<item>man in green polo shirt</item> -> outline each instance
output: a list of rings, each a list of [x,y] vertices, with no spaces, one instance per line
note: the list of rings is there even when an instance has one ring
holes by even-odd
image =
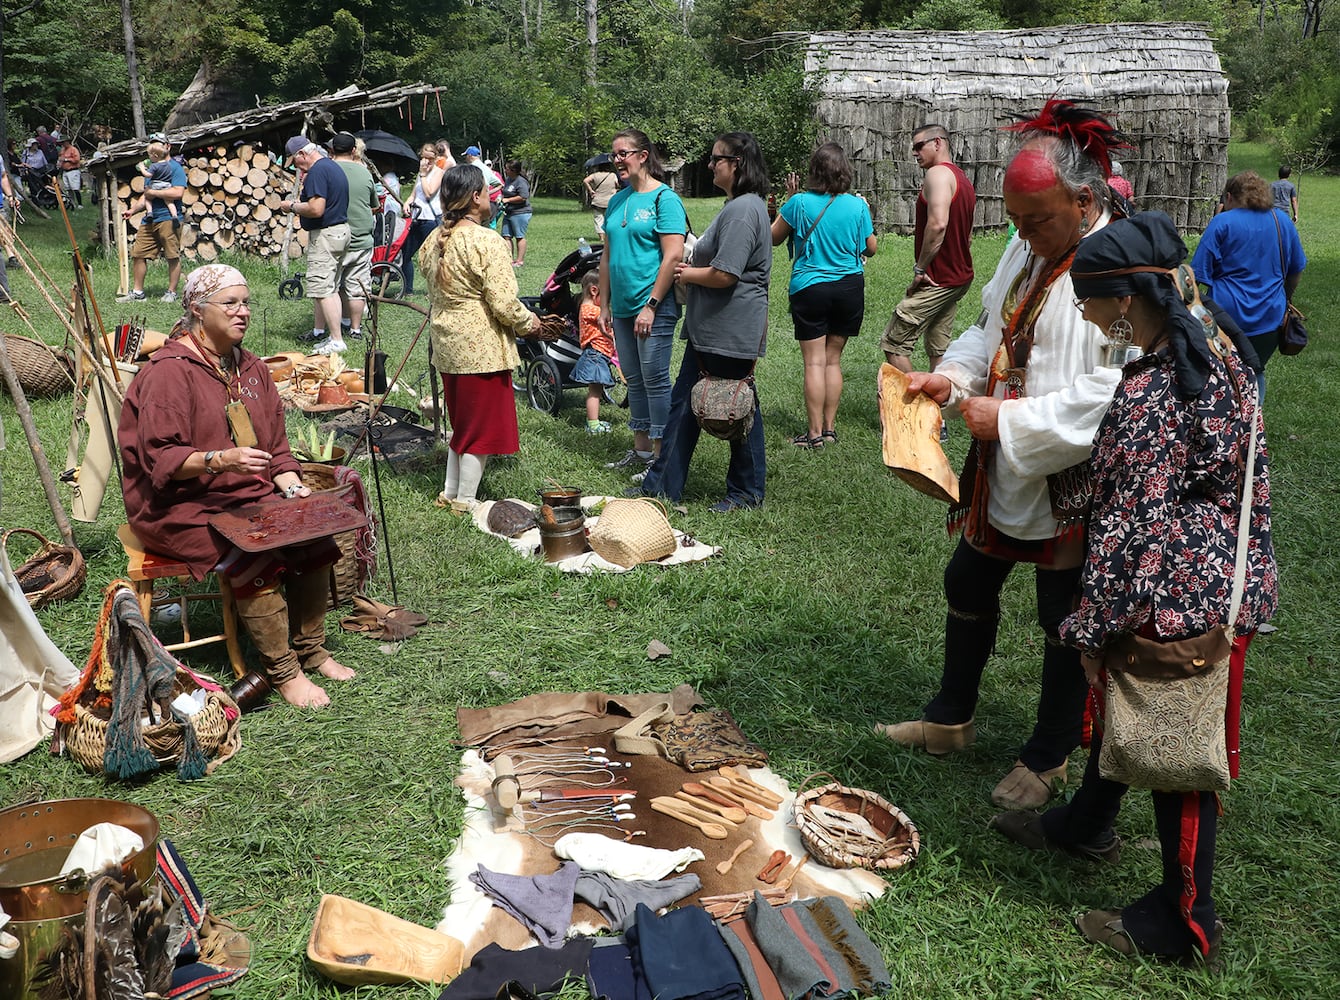
[[[361,338],[361,321],[365,308],[365,290],[372,287],[371,264],[375,213],[381,210],[374,177],[357,156],[355,136],[347,132],[335,133],[330,143],[332,158],[345,174],[349,188],[347,216],[350,232],[350,241],[341,261],[339,286],[342,309],[342,334],[357,339]]]

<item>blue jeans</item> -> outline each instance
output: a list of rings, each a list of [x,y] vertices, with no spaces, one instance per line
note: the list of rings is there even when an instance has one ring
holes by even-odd
[[[674,502],[681,499],[688,475],[689,467],[701,430],[690,406],[690,393],[701,376],[698,356],[691,344],[686,344],[680,370],[673,387],[669,419],[659,457],[647,473],[642,485],[644,494],[664,496]],[[756,387],[753,426],[743,440],[729,442],[730,456],[727,473],[727,499],[743,505],[758,506],[764,502],[766,467],[763,424]]]
[[[440,224],[440,219],[414,219],[410,225],[410,230],[402,247],[401,258],[405,295],[414,292],[415,256],[427,238]]]
[[[613,317],[615,341],[620,367],[628,385],[629,429],[635,431],[645,431],[654,440],[663,438],[671,409],[671,383],[669,369],[672,355],[674,331],[682,310],[672,294],[657,307],[650,336],[643,338],[634,333],[634,317]]]

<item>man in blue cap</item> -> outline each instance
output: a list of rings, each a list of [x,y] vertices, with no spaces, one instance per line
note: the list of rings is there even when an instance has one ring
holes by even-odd
[[[342,309],[340,296],[341,266],[351,239],[347,216],[349,191],[348,182],[342,169],[325,155],[321,148],[305,136],[294,136],[286,143],[285,152],[303,174],[301,197],[297,200],[286,199],[280,202],[279,209],[297,214],[301,226],[308,234],[306,283],[307,297],[314,301],[314,328],[309,338],[317,341],[312,353],[328,355],[342,353],[347,350],[340,326]]]
[[[481,149],[474,144],[465,149],[463,156],[465,162],[474,166],[481,171],[484,177],[487,191],[494,210],[494,218],[498,214],[503,181],[481,158]]]

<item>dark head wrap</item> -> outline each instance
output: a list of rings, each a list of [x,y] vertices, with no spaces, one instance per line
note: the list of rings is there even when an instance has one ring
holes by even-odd
[[[1184,399],[1195,399],[1205,387],[1212,359],[1205,325],[1192,314],[1173,276],[1188,252],[1171,219],[1162,212],[1146,211],[1127,219],[1117,220],[1079,242],[1070,273],[1077,298],[1107,298],[1138,294],[1159,307],[1167,317],[1167,330],[1173,355],[1177,392]],[[1244,347],[1242,334],[1228,332],[1240,350]],[[1255,360],[1255,352],[1242,351],[1245,357]]]

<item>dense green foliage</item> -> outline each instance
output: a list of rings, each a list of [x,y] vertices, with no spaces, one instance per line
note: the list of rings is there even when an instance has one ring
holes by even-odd
[[[304,97],[349,85],[421,80],[442,87],[440,121],[436,98],[413,115],[451,138],[522,156],[548,191],[574,190],[583,159],[605,146],[612,131],[628,123],[646,129],[675,158],[696,159],[720,130],[749,129],[759,135],[774,171],[803,162],[813,140],[812,96],[799,63],[799,48],[775,37],[777,32],[871,28],[972,30],[1083,22],[1195,20],[1212,26],[1230,80],[1230,97],[1240,133],[1268,142],[1279,156],[1314,171],[1340,150],[1340,32],[1330,31],[1327,6],[1317,0],[1230,0],[1089,0],[1085,2],[998,0],[662,0],[646,5],[597,0],[594,56],[588,38],[584,4],[575,0],[383,0],[326,0],[296,5],[278,0],[205,0],[188,6],[133,0],[139,62],[148,127],[156,128],[202,65],[243,105]],[[110,124],[119,137],[129,133],[130,112],[119,1],[91,0],[76,6],[45,5],[9,19],[4,28],[4,87],[11,135],[54,123],[87,139],[91,123]],[[382,125],[402,132],[407,124],[392,113]]]

